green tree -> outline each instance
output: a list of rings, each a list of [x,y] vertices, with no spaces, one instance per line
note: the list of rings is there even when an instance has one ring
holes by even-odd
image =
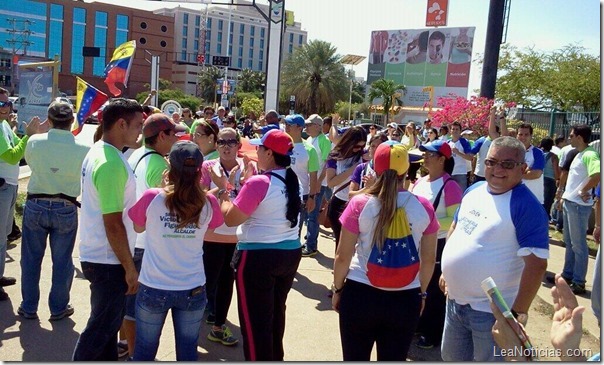
[[[496,99],[513,101],[526,108],[541,110],[549,110],[556,109],[566,111],[592,111],[600,109],[600,56],[595,56],[587,53],[585,48],[575,45],[568,45],[558,50],[549,53],[541,52],[531,48],[521,50],[513,46],[505,45],[501,48],[496,93]]]
[[[322,114],[334,110],[335,103],[340,100],[348,100],[349,84],[344,67],[340,62],[341,56],[336,52],[336,48],[327,42],[319,40],[312,40],[307,44],[295,49],[291,57],[283,63],[281,79],[282,80],[280,100],[284,98],[289,99],[289,95],[296,95],[296,111],[305,114],[317,113]]]
[[[265,74],[260,71],[254,71],[250,69],[243,69],[239,75],[237,86],[237,91],[240,92],[252,93],[256,93],[260,94],[261,91],[263,91],[263,86],[265,78]]]
[[[175,89],[161,89],[161,83],[160,85],[160,89],[157,94],[158,96],[158,107],[160,107],[165,101],[170,100],[174,100],[178,102],[184,108],[186,107],[191,109],[193,111],[197,110],[198,106],[202,104],[202,100],[193,96],[184,94],[183,90]],[[149,92],[142,92],[136,95],[136,100],[141,104],[146,98]]]
[[[214,66],[207,66],[199,78],[199,85],[201,92],[201,97],[209,102],[213,102],[217,97],[216,90],[217,80],[224,76],[224,70]]]
[[[251,97],[245,98],[241,104],[241,108],[244,116],[245,115],[246,116],[251,112],[255,113],[258,117],[263,111],[264,107],[264,103],[262,99],[256,97]]]
[[[405,85],[399,84],[395,84],[393,80],[387,80],[382,78],[377,80],[371,84],[368,96],[369,100],[373,104],[374,99],[380,99],[383,107],[383,112],[385,116],[385,122],[387,125],[391,109],[394,105],[402,106],[403,102],[401,98],[405,93],[406,89]]]

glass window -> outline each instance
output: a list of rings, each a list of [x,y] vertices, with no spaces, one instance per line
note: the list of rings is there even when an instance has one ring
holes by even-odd
[[[288,51],[290,54],[293,52],[293,45],[291,44],[289,44]]]
[[[243,47],[239,47],[238,54],[239,57],[242,57],[243,55]]]
[[[205,48],[205,52],[209,54],[211,45],[210,41],[208,41],[210,40],[206,41]]]
[[[293,41],[294,35],[295,34],[291,33],[289,35],[289,42],[292,43]]]
[[[189,18],[189,17],[188,13],[184,13],[183,16],[183,22],[184,24],[188,24]]]
[[[50,5],[51,17],[49,29],[49,39],[54,40],[51,42],[49,42],[48,48],[48,58],[53,59],[55,55],[58,55],[60,60],[62,55],[63,29],[63,5],[52,4]],[[62,66],[60,66],[61,71]]]
[[[218,21],[218,29],[221,30],[223,29],[223,21],[224,20],[220,19]]]
[[[253,61],[254,60],[250,59],[248,61],[248,68],[251,69],[253,68]]]
[[[260,39],[260,48],[263,49],[264,47],[264,39]]]
[[[240,70],[242,67],[242,58],[238,58],[238,66],[237,66]]]
[[[263,62],[261,59],[258,64],[260,72],[261,71],[263,71]]]
[[[183,30],[182,33],[183,37],[186,37],[188,34],[188,28],[187,26],[183,26]]]
[[[194,42],[194,50],[197,51],[199,50],[199,40],[195,39]]]
[[[82,48],[84,47],[86,31],[86,9],[75,7],[73,13],[72,39],[71,60],[71,73],[76,74],[82,74],[84,71],[84,58],[82,54]]]
[[[265,36],[265,28],[260,28],[260,34],[261,38],[264,38]]]
[[[245,24],[241,23],[240,26],[239,32],[242,34],[245,32]]]
[[[259,51],[259,56],[260,60],[263,60],[264,58],[264,51],[262,50]]]
[[[116,47],[128,41],[128,29],[129,17],[126,15],[119,15],[118,13],[117,18],[117,25],[115,41],[115,47]]]
[[[200,22],[201,18],[199,15],[196,15],[195,20],[195,26],[198,27],[200,26]]]
[[[217,54],[221,55],[220,54],[222,53],[222,45],[223,44],[219,43],[217,45]]]
[[[206,22],[206,26],[209,30],[212,26],[212,18],[208,18]]]
[[[51,4],[50,9],[50,14],[51,20],[63,20],[63,5]]]
[[[182,38],[182,45],[181,45],[183,49],[186,49],[187,47],[187,38]]]
[[[241,35],[239,37],[239,44],[242,45],[243,45],[244,41],[244,37],[245,36]]]
[[[223,32],[221,31],[218,32],[218,36],[217,40],[220,42],[222,42],[222,38]]]
[[[186,61],[187,57],[186,51],[184,50],[182,51],[181,52],[181,59],[182,61]]]
[[[194,34],[195,38],[199,38],[200,36],[200,28],[195,28]]]
[[[228,55],[231,56],[232,54],[232,45],[229,45]]]
[[[212,37],[211,31],[210,30],[206,30],[206,38],[207,42],[210,42]]]
[[[301,44],[299,45],[303,44],[303,35],[299,35],[298,44]]]
[[[252,47],[254,46],[254,38],[250,38],[249,46]]]
[[[107,13],[98,11],[95,14],[95,27],[94,42],[94,46],[100,48],[100,57],[93,58],[93,75],[98,76],[104,76],[105,60],[106,56],[107,32]]]
[[[249,50],[249,58],[253,58],[254,56],[254,50],[255,49],[251,48]]]
[[[119,30],[123,30],[127,31],[129,26],[129,17],[126,15],[117,14],[117,27]]]
[[[255,35],[255,26],[251,25],[253,26],[250,26],[250,35],[253,36]]]
[[[234,24],[231,20],[229,29],[232,34],[234,29]]]
[[[229,38],[229,44],[232,44],[233,42],[233,33],[230,33]]]

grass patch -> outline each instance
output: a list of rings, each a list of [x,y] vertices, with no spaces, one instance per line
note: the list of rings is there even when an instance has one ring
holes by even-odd
[[[24,209],[26,200],[27,194],[26,192],[19,192],[17,196],[15,207],[15,219],[19,227],[22,227],[22,222]]]
[[[549,231],[549,232],[551,239],[558,240],[556,241],[564,242],[563,232],[558,232],[558,231],[550,226]],[[596,251],[597,253],[598,247],[599,245],[593,240],[593,236],[589,235],[587,235],[587,244],[590,251]]]

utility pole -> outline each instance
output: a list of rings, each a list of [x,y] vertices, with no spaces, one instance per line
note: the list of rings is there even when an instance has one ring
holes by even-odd
[[[490,0],[485,48],[484,57],[483,68],[480,91],[480,96],[490,99],[494,99],[495,92],[500,46],[503,38],[504,22],[504,9],[507,2],[512,0]]]
[[[15,82],[17,66],[17,52],[22,49],[22,55],[26,55],[27,47],[33,44],[33,42],[29,41],[29,36],[34,33],[29,28],[34,22],[28,19],[23,20],[14,18],[7,18],[7,21],[12,25],[12,29],[7,29],[7,32],[11,34],[11,38],[5,41],[12,47],[12,61],[11,76],[11,95],[15,95]],[[17,27],[18,23],[23,26],[18,29]]]

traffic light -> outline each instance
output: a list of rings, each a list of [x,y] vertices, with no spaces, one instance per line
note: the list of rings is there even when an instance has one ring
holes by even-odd
[[[264,99],[265,95],[265,89],[266,85],[264,83],[260,85],[261,87],[261,99]]]

